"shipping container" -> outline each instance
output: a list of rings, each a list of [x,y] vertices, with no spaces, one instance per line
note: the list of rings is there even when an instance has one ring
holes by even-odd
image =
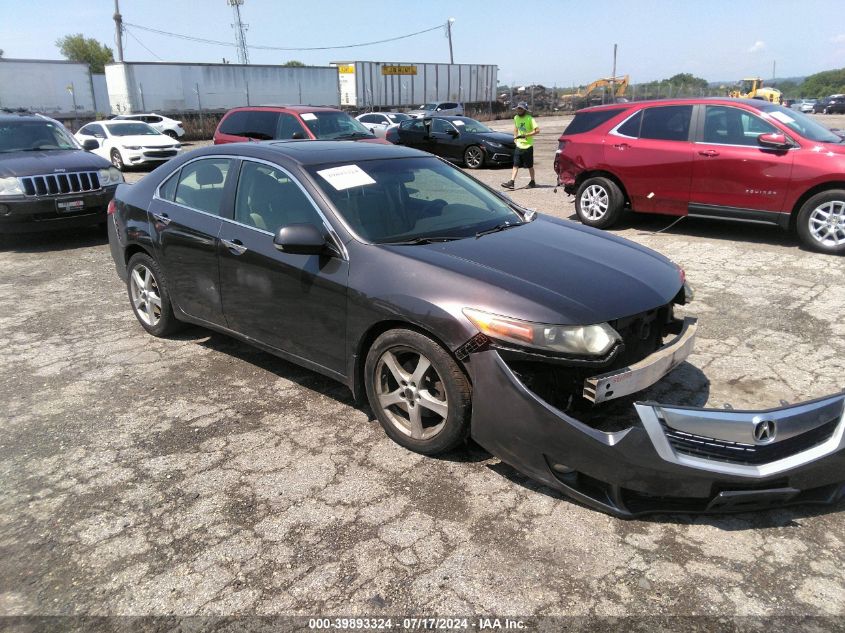
[[[332,62],[338,69],[341,105],[359,109],[386,108],[413,108],[427,102],[440,101],[456,101],[465,104],[478,104],[495,102],[498,66],[494,65],[398,62],[382,62],[350,61],[346,62]]]
[[[24,109],[63,119],[87,116],[93,116],[96,111],[93,86],[88,64],[57,60],[0,59],[0,108],[17,109]]]
[[[298,67],[228,64],[194,64],[149,62],[110,63],[105,68],[109,99],[113,114],[144,112],[173,113],[211,111],[224,111],[233,107],[249,105],[299,104],[339,106],[338,71],[333,67]]]

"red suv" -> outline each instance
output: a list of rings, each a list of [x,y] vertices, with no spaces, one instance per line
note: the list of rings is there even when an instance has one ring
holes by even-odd
[[[221,144],[254,140],[297,139],[349,140],[388,144],[384,140],[376,138],[373,133],[345,112],[333,108],[302,105],[291,106],[251,106],[235,108],[227,112],[218,125],[214,135],[214,144]]]
[[[568,193],[575,194],[576,211],[583,224],[604,229],[618,220],[625,207],[638,212],[684,215],[771,224],[796,229],[803,243],[814,250],[830,253],[845,253],[845,140],[802,113],[760,100],[720,98],[652,101],[602,106],[579,111],[561,136],[554,165],[560,183]]]

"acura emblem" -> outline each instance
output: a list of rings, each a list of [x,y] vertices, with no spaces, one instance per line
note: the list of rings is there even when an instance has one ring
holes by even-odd
[[[754,438],[757,444],[766,444],[771,442],[775,439],[776,433],[776,425],[774,421],[770,420],[764,420],[757,423],[754,428]]]

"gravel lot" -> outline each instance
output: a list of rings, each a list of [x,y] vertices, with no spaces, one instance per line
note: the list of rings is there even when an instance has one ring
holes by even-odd
[[[195,328],[170,341],[150,338],[135,321],[100,230],[18,237],[0,248],[0,615],[460,614],[465,616],[516,615],[845,615],[845,507],[795,509],[720,517],[670,515],[625,522],[591,511],[525,479],[474,445],[438,460],[414,455],[389,441],[366,408],[356,406],[344,386],[222,336]],[[636,215],[613,232],[660,251],[683,266],[698,295],[688,311],[700,317],[698,352],[645,397],[700,406],[767,407],[833,393],[845,387],[845,260],[804,251],[793,236],[776,229],[687,219],[660,233],[673,219]],[[563,219],[574,215],[572,200],[553,188],[552,154],[567,117],[540,119],[538,189],[513,192],[514,199]],[[509,177],[509,169],[475,172],[494,187]],[[842,117],[821,117],[832,127],[843,125]]]

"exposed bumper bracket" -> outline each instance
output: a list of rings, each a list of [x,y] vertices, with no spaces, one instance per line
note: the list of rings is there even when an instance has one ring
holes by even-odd
[[[628,367],[588,378],[584,381],[583,398],[596,404],[638,392],[654,384],[686,359],[693,350],[697,327],[697,319],[688,316],[684,321],[680,332],[677,337],[643,360]]]

